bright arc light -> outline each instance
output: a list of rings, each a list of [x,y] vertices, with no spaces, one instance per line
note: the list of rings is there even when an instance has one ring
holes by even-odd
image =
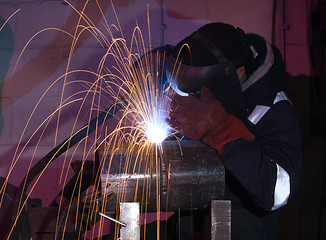
[[[147,139],[151,142],[156,144],[160,144],[162,142],[168,137],[169,133],[169,127],[164,123],[162,124],[150,124],[147,126],[146,133]]]

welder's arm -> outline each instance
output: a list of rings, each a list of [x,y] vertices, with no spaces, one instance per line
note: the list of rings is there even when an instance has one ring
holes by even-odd
[[[304,133],[303,128],[291,104],[287,100],[274,105],[256,125],[256,129],[259,129],[257,133],[257,138],[251,141],[240,140],[232,142],[226,144],[221,158],[225,167],[231,174],[254,204],[260,208],[268,211],[277,209],[285,205],[298,186],[301,175],[303,160]]]
[[[241,121],[232,115],[228,114],[224,109],[221,102],[216,99],[208,88],[205,87],[201,89],[200,99],[193,96],[185,96],[175,95],[171,103],[171,108],[169,116],[169,124],[183,135],[192,139],[201,140],[211,147],[216,149],[220,155],[223,153],[224,145],[229,142],[239,139],[250,140],[254,139],[254,137]]]

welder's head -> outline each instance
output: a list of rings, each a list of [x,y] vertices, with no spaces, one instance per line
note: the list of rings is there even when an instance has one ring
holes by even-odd
[[[253,55],[245,38],[245,34],[242,29],[233,27],[232,25],[218,22],[207,24],[197,30],[176,45],[173,52],[174,58],[180,53],[179,61],[187,65],[196,66],[207,66],[217,64],[225,60],[220,58],[220,53],[229,61],[233,63],[236,69],[244,65],[250,76],[253,66]],[[184,44],[188,44],[189,48],[184,47]]]
[[[215,96],[223,102],[228,112],[238,115],[237,112],[242,111],[243,102],[242,98],[242,94],[239,81],[236,70],[244,65],[248,77],[255,69],[252,52],[246,41],[244,32],[239,28],[235,28],[231,25],[217,22],[205,25],[184,39],[175,46],[168,60],[167,69],[167,75],[171,77],[176,76],[177,80],[172,80],[174,85],[177,85],[178,90],[188,93],[200,91],[201,87],[205,86],[211,89]],[[230,95],[233,95],[230,100]]]

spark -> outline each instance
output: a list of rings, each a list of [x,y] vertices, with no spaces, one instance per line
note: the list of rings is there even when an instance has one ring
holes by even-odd
[[[93,156],[101,144],[111,147],[107,152],[110,168],[114,155],[127,143],[124,155],[126,162],[124,168],[125,174],[139,171],[139,162],[147,162],[156,175],[160,175],[160,162],[158,150],[163,141],[174,133],[165,121],[169,110],[170,98],[164,91],[162,82],[165,54],[154,51],[148,51],[140,28],[138,24],[134,29],[130,43],[124,38],[120,27],[105,22],[105,28],[109,34],[102,33],[95,27],[87,16],[74,9],[89,25],[84,26],[80,25],[76,26],[80,33],[72,35],[67,32],[57,29],[73,39],[67,67],[64,74],[55,80],[41,97],[28,120],[15,152],[7,179],[18,162],[27,146],[32,143],[34,139],[38,137],[30,166],[35,157],[38,145],[43,139],[45,130],[58,115],[56,132],[60,130],[60,124],[59,119],[62,111],[78,104],[76,118],[71,129],[70,136],[76,134],[77,123],[82,116],[82,112],[86,107],[88,114],[87,118],[88,124],[93,117],[102,113],[114,113],[115,127],[111,129],[104,125],[96,127],[95,131],[82,138],[72,151],[71,155],[65,154],[63,166],[72,162],[77,152],[81,152],[83,161]],[[69,69],[70,64],[73,60],[72,52],[83,32],[90,32],[99,43],[106,50],[95,71]],[[64,203],[63,196],[61,196],[56,225],[56,237],[61,229],[66,229],[68,216],[74,203],[76,207],[76,229],[78,229],[77,222],[87,218],[87,225],[94,225],[98,220],[94,214],[97,210],[96,195],[92,195],[88,199],[90,203],[87,207],[81,200],[81,179],[73,189],[73,193],[77,193],[76,201],[71,197],[68,207],[60,206]],[[27,141],[22,140],[32,122],[33,117],[37,119],[36,112],[37,107],[44,102],[45,94],[58,85],[63,82],[63,87],[59,105],[37,128]],[[51,158],[34,182],[32,186],[28,189],[30,182],[25,181],[22,185],[24,190],[18,198],[17,207],[17,214],[14,218],[14,222],[8,238],[13,231],[29,197],[37,186],[38,182],[53,159]],[[86,88],[65,98],[64,89],[76,84],[82,85]],[[76,72],[85,74],[95,81],[79,80],[70,80]],[[146,183],[146,189],[136,190],[135,195],[140,191],[144,191],[143,204],[146,204],[146,199],[151,191]],[[157,178],[156,194],[158,195],[157,210],[159,215],[160,210],[159,187],[159,178]],[[69,171],[63,167],[60,177],[66,183]],[[19,57],[20,58],[31,42],[35,38],[42,32],[51,29],[47,29],[39,32],[27,43]],[[124,200],[124,183],[120,190],[117,202]],[[102,196],[103,203],[98,212],[105,212],[106,202],[106,196]],[[65,221],[60,221],[64,207],[68,211]],[[121,37],[113,37],[112,29],[120,30]],[[100,235],[103,225],[99,226],[97,234],[93,228],[92,240],[96,234]],[[98,192],[101,187],[99,180],[94,185],[94,191]],[[100,176],[103,169],[99,168],[94,175]],[[117,104],[113,104],[109,112],[105,110],[112,102]],[[123,109],[116,115],[115,108]],[[5,187],[2,187],[0,192],[4,194]],[[82,178],[83,173],[81,171],[78,176]],[[68,138],[67,142],[69,146],[71,138]],[[152,170],[146,170],[150,175]],[[87,126],[82,129],[89,130]],[[22,197],[25,192],[27,197]]]
[[[0,32],[2,30],[7,23],[14,15],[20,11],[20,9],[17,10],[13,13],[12,13],[8,19],[4,22],[2,26],[0,26]]]

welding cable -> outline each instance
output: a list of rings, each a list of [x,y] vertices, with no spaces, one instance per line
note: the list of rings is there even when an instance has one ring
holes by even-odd
[[[107,120],[113,116],[120,110],[127,105],[127,100],[126,96],[122,96],[114,103],[108,108],[71,136],[65,140],[59,145],[52,150],[45,156],[33,166],[21,182],[18,189],[17,193],[15,197],[13,211],[17,211],[17,216],[12,221],[12,228],[14,228],[15,221],[18,220],[20,235],[25,239],[30,239],[30,227],[27,218],[24,222],[19,213],[20,209],[22,209],[27,197],[25,194],[25,192],[28,188],[30,184],[37,175],[58,157],[63,153],[72,147],[84,138]]]

